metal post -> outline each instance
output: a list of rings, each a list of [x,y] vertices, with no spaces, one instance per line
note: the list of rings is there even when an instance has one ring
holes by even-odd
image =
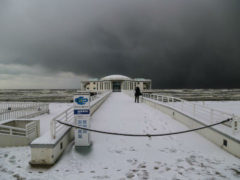
[[[174,97],[172,97],[172,106],[176,107],[174,106],[176,106]]]
[[[233,132],[233,134],[239,133],[240,131],[240,118],[235,116],[233,116],[232,126]]]

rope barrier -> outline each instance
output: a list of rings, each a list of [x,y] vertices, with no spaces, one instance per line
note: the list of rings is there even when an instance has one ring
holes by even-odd
[[[69,123],[58,120],[55,120],[59,123],[68,126],[85,130],[92,132],[104,134],[113,135],[123,136],[140,137],[149,137],[166,136],[180,134],[191,132],[207,128],[221,124],[225,123],[232,120],[232,118],[229,118],[227,119],[217,123],[201,127],[193,129],[182,131],[168,133],[158,134],[133,134],[125,133],[111,132],[98,130],[86,128]]]

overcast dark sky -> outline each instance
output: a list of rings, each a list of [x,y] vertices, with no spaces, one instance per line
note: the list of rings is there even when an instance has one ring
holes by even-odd
[[[240,88],[240,0],[234,0],[49,0],[0,0],[0,88],[79,88],[79,80],[91,77],[100,77],[111,74],[121,74],[133,77],[140,77],[153,79],[153,88]]]

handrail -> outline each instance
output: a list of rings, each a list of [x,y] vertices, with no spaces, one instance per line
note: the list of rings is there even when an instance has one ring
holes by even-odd
[[[12,127],[13,126],[0,125],[0,127],[7,129],[12,129],[21,131],[25,131],[25,129],[24,128]]]
[[[154,94],[144,93],[143,92],[143,97],[152,99],[153,100],[157,101],[175,109],[182,111],[184,111],[184,113],[189,114],[195,117],[197,117],[201,116],[201,120],[205,121],[209,121],[209,119],[212,123],[226,118],[230,118],[237,117],[233,114],[227,113],[214,108],[210,108],[210,107],[195,103],[184,100],[180,98],[158,94],[152,93]],[[230,127],[232,126],[230,122],[224,124]]]
[[[225,115],[233,116],[233,114],[232,114],[218,110],[218,109],[207,107],[203,105],[194,103],[192,102],[187,101],[183,99],[170,96],[156,94],[152,94],[150,95],[155,95],[163,97],[172,98],[173,98],[182,102],[184,102],[194,104],[198,106],[202,106],[200,107],[207,109],[211,109],[217,112],[227,114]],[[142,94],[146,94],[148,93],[144,93]]]
[[[47,104],[45,103],[30,102],[12,102],[8,103],[0,103],[0,110],[3,109],[8,109],[9,107],[14,108],[20,108],[24,107],[22,108],[27,108],[32,106],[42,104]]]
[[[70,107],[66,110],[55,117],[53,118],[56,119],[64,114],[68,111],[74,108],[72,106]]]
[[[61,121],[67,122],[71,122],[73,119],[74,121],[73,106],[70,107],[64,111],[53,118],[52,119],[50,122],[50,131],[52,139],[55,139],[58,132],[63,128],[67,128],[58,122],[58,118],[62,117],[60,118],[62,119]],[[111,92],[109,91],[104,91],[102,92],[96,92],[98,93],[93,96],[90,96],[89,101],[90,99],[90,106],[94,105],[96,102],[95,100],[99,99],[99,100],[103,98],[108,94]],[[70,115],[70,116],[67,115],[71,114]]]
[[[49,111],[49,104],[45,103],[26,103],[28,104],[22,103],[17,103],[17,105],[15,104],[5,104],[7,105],[2,104],[2,110],[0,107],[0,120],[3,120],[15,118],[21,119],[19,118],[26,118],[30,116],[35,116],[40,114],[38,113],[48,113]]]
[[[219,110],[214,108],[207,107],[201,104],[198,104],[184,100],[184,99],[172,97],[170,96],[166,96],[164,97],[169,97],[185,102],[195,104],[198,106],[201,106],[202,108],[209,109],[209,108],[215,111],[226,114],[227,115],[232,116],[232,114],[222,111]]]
[[[33,130],[37,129],[36,128],[37,124],[36,122],[31,122],[27,124],[25,128],[13,127],[12,126],[0,125],[0,133],[3,134],[15,135],[29,137],[29,135],[36,135],[37,132]]]
[[[22,107],[15,109],[9,109],[11,110],[6,109],[2,109],[1,108],[2,112],[0,112],[0,114],[5,113],[7,113],[11,111],[11,112],[25,110],[34,108],[44,106],[48,104],[35,104],[32,106],[26,107]]]
[[[36,135],[37,133],[37,128],[36,130],[37,126],[37,124],[34,120],[33,122],[27,124],[26,127],[26,136],[29,137],[31,136],[29,135]]]

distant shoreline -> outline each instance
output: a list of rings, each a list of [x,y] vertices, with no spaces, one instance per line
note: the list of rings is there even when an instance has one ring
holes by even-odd
[[[0,101],[9,101],[14,102],[12,101],[40,102],[71,102],[72,100],[73,95],[79,90],[77,89],[0,89]],[[240,101],[240,89],[155,89],[151,90],[148,90],[147,93],[157,93],[170,96],[178,97],[186,100],[193,101]]]

